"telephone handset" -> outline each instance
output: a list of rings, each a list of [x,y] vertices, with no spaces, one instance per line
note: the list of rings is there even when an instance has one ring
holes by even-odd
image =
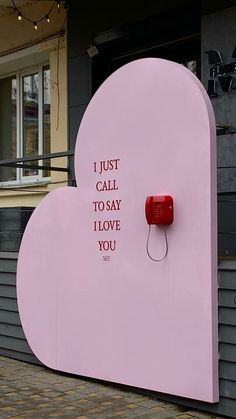
[[[150,225],[153,224],[160,225],[168,225],[172,223],[173,221],[173,199],[172,197],[168,195],[163,195],[165,196],[148,196],[146,199],[145,210],[147,223]]]

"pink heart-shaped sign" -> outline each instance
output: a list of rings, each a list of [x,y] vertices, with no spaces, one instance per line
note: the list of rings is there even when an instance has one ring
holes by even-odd
[[[211,402],[218,401],[217,350],[216,220],[216,183],[215,124],[211,104],[202,86],[195,76],[182,66],[168,61],[150,58],[132,62],[112,74],[99,89],[89,104],[82,121],[77,138],[75,164],[78,187],[59,188],[44,198],[34,212],[27,226],[20,249],[17,278],[18,301],[21,319],[28,342],[38,358],[51,368],[82,375]],[[146,196],[171,195],[174,202],[174,223],[166,227],[168,253],[161,262],[154,262],[147,253],[148,227],[144,211]],[[148,250],[153,259],[160,259],[166,249],[164,226],[152,226],[148,244]]]

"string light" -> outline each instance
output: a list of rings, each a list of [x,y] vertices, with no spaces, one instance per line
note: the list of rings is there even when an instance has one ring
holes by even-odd
[[[46,23],[50,23],[50,15],[55,5],[57,5],[58,10],[60,7],[61,0],[54,0],[52,5],[46,14],[39,19],[35,20],[33,20],[24,15],[18,8],[15,3],[15,0],[11,0],[14,8],[17,13],[17,18],[20,22],[23,18],[24,19],[32,23],[36,31],[38,28],[38,24],[44,21],[45,20],[48,22]]]

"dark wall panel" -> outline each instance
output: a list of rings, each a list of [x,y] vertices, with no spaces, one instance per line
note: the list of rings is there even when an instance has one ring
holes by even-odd
[[[87,52],[82,55],[70,59],[70,65],[68,70],[68,74],[70,82],[68,87],[69,89],[69,97],[70,101],[69,104],[70,108],[75,106],[87,104],[90,100],[91,96],[90,89],[91,82],[90,65],[90,59]]]
[[[18,253],[1,252],[0,255],[0,269],[1,273],[0,282],[0,355],[5,355],[13,358],[36,363],[40,363],[33,354],[26,340],[21,324],[18,311],[16,292],[16,270]]]

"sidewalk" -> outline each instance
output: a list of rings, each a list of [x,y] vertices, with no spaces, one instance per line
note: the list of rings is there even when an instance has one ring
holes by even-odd
[[[33,365],[3,357],[0,357],[0,419],[10,418],[15,419],[28,418],[33,419],[48,418],[46,419],[61,418],[100,419],[112,418],[171,419],[191,419],[195,418],[200,419],[207,419],[216,418],[216,415],[189,409],[185,407],[169,403],[164,402],[156,398],[142,395],[122,389],[114,386],[59,373],[40,366]]]

